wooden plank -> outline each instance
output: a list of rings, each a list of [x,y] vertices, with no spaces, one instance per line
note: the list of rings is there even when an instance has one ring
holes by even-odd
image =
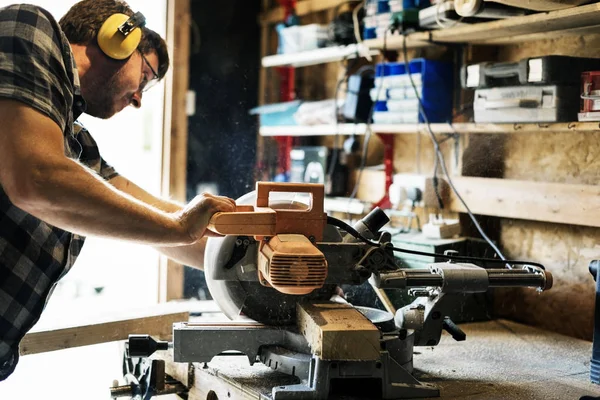
[[[256,136],[257,143],[256,148],[256,161],[255,176],[257,180],[261,180],[260,176],[265,172],[257,169],[261,167],[266,160],[265,149],[265,139],[257,131]],[[267,69],[261,65],[259,68],[258,95],[258,105],[264,105],[267,98]],[[262,25],[260,29],[261,33],[260,52],[261,61],[269,52],[269,36],[272,28],[267,25]],[[262,11],[266,10],[270,0],[262,0]]]
[[[165,99],[165,107],[169,112],[169,117],[165,129],[165,136],[163,154],[163,173],[162,186],[164,195],[168,195],[178,201],[186,201],[187,139],[188,132],[186,108],[187,94],[189,86],[189,56],[190,35],[189,24],[191,19],[190,0],[176,0],[168,2],[168,31],[167,38],[169,48],[173,49],[171,66],[168,78],[170,82],[169,87],[169,94]]]
[[[557,10],[564,9],[581,5],[589,2],[589,0],[528,0],[525,5],[522,0],[495,0],[492,2],[497,3],[511,7],[522,7],[528,10],[541,12]],[[491,1],[489,0],[483,0],[486,1]]]
[[[436,134],[526,134],[573,132],[600,132],[600,122],[565,122],[563,123],[521,123],[503,124],[485,123],[481,124],[473,123],[456,123],[451,125],[446,123],[434,123],[430,125],[432,130]],[[364,124],[341,124],[331,125],[315,125],[275,126],[260,126],[260,136],[311,136],[365,134],[368,127]],[[425,124],[373,124],[369,127],[373,133],[401,134],[429,134]]]
[[[592,26],[590,27],[585,27],[569,29],[553,32],[545,32],[514,36],[507,36],[485,40],[484,45],[494,45],[517,44],[521,44],[524,42],[528,42],[552,39],[559,39],[568,36],[578,37],[583,35],[598,34],[598,26]]]
[[[314,303],[297,305],[297,325],[307,340],[314,354],[325,360],[376,360],[380,358],[380,332],[374,325],[357,310],[348,304],[326,302],[328,303]]]
[[[498,44],[519,43],[525,40],[534,40],[542,38],[543,34],[558,34],[564,31],[569,31],[574,29],[587,31],[600,26],[600,4],[596,3],[587,5],[549,12],[545,12],[482,23],[460,26],[427,32],[418,32],[408,35],[406,39],[407,48],[418,48],[455,43],[489,44]],[[396,34],[386,38],[385,47],[390,50],[400,50],[404,45],[404,40],[402,36]],[[370,48],[383,49],[383,37],[363,42]]]
[[[71,326],[57,329],[33,330],[24,337],[20,346],[20,355],[26,355],[47,352],[114,341],[126,340],[130,334],[150,334],[156,339],[167,340],[171,339],[173,323],[189,320],[189,311],[179,311],[169,313],[159,313],[153,316],[150,312],[145,316],[120,319],[109,321],[91,323],[86,325]]]
[[[163,140],[162,185],[162,195],[181,202],[186,202],[186,184],[188,132],[186,108],[186,101],[189,84],[189,75],[190,23],[191,17],[190,0],[176,0],[168,2],[167,19],[167,40],[168,46],[172,51],[172,59],[170,71],[167,77],[168,83],[165,98],[165,122]],[[183,298],[183,266],[165,257],[161,257],[159,280],[159,301],[166,301]]]
[[[357,190],[356,197],[360,200],[374,204],[381,200],[385,193],[385,174],[383,170],[379,169],[375,169],[365,168],[362,172],[359,185]],[[358,168],[351,173],[350,185],[349,188],[352,189],[359,177],[360,171]]]
[[[452,180],[458,191],[474,214],[478,214],[508,218],[595,227],[600,227],[600,186],[576,184],[539,182],[505,179],[465,177],[454,176]],[[384,171],[372,170],[365,170],[356,197],[362,200],[374,202],[380,199],[384,189]],[[440,175],[441,191],[449,212],[467,212],[445,181]],[[431,188],[428,181],[424,191],[425,207],[436,204],[431,196]]]
[[[467,26],[461,26],[432,32],[431,38],[434,42],[449,43],[477,43],[504,37],[514,37],[518,41],[518,35],[522,35],[547,32],[553,32],[577,28],[600,26],[600,4],[596,3],[587,5],[560,10],[510,18]]]
[[[347,3],[349,0],[305,0],[297,2],[295,9],[298,16],[303,16],[308,14],[326,10]],[[263,25],[274,24],[280,22],[282,22],[285,16],[285,9],[282,7],[277,7],[268,11],[264,11],[259,18],[259,23]]]
[[[266,78],[267,70],[261,65],[259,72],[258,103],[260,105],[264,104],[265,100],[266,90],[265,86],[267,82],[266,83]],[[268,55],[269,49],[268,50],[270,28],[271,27],[263,26],[261,28],[261,33],[260,56],[261,60],[265,58]],[[263,10],[267,2],[268,1],[263,0]]]
[[[488,178],[462,177],[453,177],[453,182],[457,190],[474,214],[539,221],[595,227],[600,227],[600,186],[575,184],[538,182]],[[467,212],[454,193],[450,193],[450,210],[457,212]]]
[[[404,44],[404,37],[398,34],[388,34],[385,39],[381,38],[371,39],[363,41],[363,44],[370,48],[383,50],[385,46],[385,50],[399,50],[403,48]],[[432,42],[431,32],[417,32],[406,36],[406,45],[407,49],[416,48],[434,47],[439,46]]]

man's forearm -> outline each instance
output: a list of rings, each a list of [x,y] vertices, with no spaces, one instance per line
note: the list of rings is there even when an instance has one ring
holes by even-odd
[[[193,244],[178,246],[154,246],[155,249],[165,256],[181,264],[199,269],[204,270],[204,258],[206,245],[208,237],[204,237],[199,241]],[[175,201],[155,198],[154,199],[146,198],[152,205],[166,212],[176,212],[182,209],[183,205]],[[143,200],[143,196],[135,196]]]
[[[200,269],[204,269],[204,253],[207,239],[206,237],[191,245],[173,246],[154,246],[155,249],[165,256],[181,264]],[[122,176],[117,176],[109,182],[119,190],[125,192],[132,196],[165,212],[172,213],[180,211],[184,206],[182,203],[168,199],[156,197]]]
[[[178,222],[174,215],[144,203],[114,188],[94,173],[75,161],[66,159],[56,161],[53,165],[45,165],[34,172],[26,182],[22,182],[13,202],[19,207],[50,224],[81,235],[90,235],[127,240],[145,244],[167,246],[187,244],[192,240]]]
[[[204,270],[204,256],[207,240],[206,236],[199,241],[191,245],[177,246],[168,247],[162,246],[154,246],[155,249],[165,256],[181,264],[199,269]]]

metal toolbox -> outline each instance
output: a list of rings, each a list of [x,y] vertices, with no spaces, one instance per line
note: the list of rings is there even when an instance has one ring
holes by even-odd
[[[578,86],[570,86],[551,85],[547,86],[520,86],[502,87],[476,90],[473,107],[475,123],[510,123],[563,122],[576,121],[580,103]]]
[[[505,87],[521,85],[562,85],[566,86],[579,85],[582,71],[600,70],[600,59],[551,55],[542,57],[526,58],[516,62],[487,62],[469,65],[461,67],[461,86],[466,89],[480,89],[494,87]]]

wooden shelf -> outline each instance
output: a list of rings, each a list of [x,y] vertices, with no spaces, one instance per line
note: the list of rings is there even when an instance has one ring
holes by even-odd
[[[261,126],[259,131],[261,136],[316,136],[341,135],[359,134],[361,135],[365,134],[366,124],[340,124],[338,125],[320,125],[304,126],[300,125],[296,126]]]
[[[346,59],[351,59],[367,55],[374,56],[378,54],[379,50],[370,49],[363,45],[352,44],[347,46],[338,46],[322,48],[309,51],[287,54],[282,54],[267,56],[262,58],[262,67],[289,66],[298,67],[321,64],[339,61]]]
[[[414,33],[407,36],[407,48],[424,47],[447,44],[458,43],[485,44],[504,44],[519,43],[526,40],[537,40],[565,34],[580,34],[589,33],[597,29],[600,25],[600,2],[587,5],[560,10],[540,13],[494,21],[432,31]],[[398,35],[386,37],[386,49],[397,50],[403,48],[403,37]],[[369,47],[379,49],[383,48],[383,39],[379,38],[363,42]]]
[[[393,35],[388,33],[388,35],[385,39],[381,38],[365,40],[363,44],[370,48],[382,50],[384,46],[386,50],[398,50],[403,48],[404,43],[404,39],[401,35],[395,34]],[[407,35],[406,40],[406,48],[420,48],[437,46],[432,41],[431,37],[432,31],[426,32],[418,32]],[[448,30],[453,28],[449,28]]]
[[[538,123],[526,124],[522,123],[506,124],[492,124],[458,123],[452,125],[440,123],[431,124],[432,131],[436,134],[465,134],[469,133],[478,134],[513,134],[546,132],[550,133],[573,132],[600,132],[600,122],[566,122],[564,123]],[[337,125],[289,126],[262,126],[259,133],[263,136],[317,136],[340,135],[349,135],[353,134],[362,135],[366,132],[366,124],[341,124]],[[427,134],[428,132],[425,124],[372,124],[371,131],[375,133],[402,134],[414,134],[418,133]]]

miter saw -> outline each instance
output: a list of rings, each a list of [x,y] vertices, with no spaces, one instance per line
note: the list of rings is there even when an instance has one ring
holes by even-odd
[[[274,400],[328,398],[333,381],[360,379],[375,385],[378,398],[395,399],[440,396],[438,387],[418,381],[413,375],[413,346],[436,346],[444,329],[457,340],[465,340],[465,334],[447,316],[445,307],[455,294],[484,292],[493,287],[531,287],[543,292],[552,286],[552,276],[540,264],[492,259],[476,259],[484,268],[471,263],[475,259],[462,255],[446,254],[447,262],[432,263],[427,269],[400,269],[393,252],[403,250],[392,247],[390,234],[380,230],[389,220],[383,210],[375,209],[352,227],[324,213],[324,185],[259,182],[255,191],[238,199],[236,212],[215,213],[208,228],[224,237],[208,239],[205,257],[205,276],[211,295],[232,323],[220,324],[181,322],[173,325],[173,343],[157,343],[148,337],[131,336],[128,345],[129,357],[149,356],[158,347],[164,349],[172,347],[173,361],[209,363],[215,356],[231,350],[246,354],[251,365],[260,362],[276,370],[297,378],[297,384],[273,387],[271,395]],[[361,285],[368,281],[375,290],[389,289],[410,290],[417,300],[395,311],[353,306],[345,302],[339,292],[340,285]]]

